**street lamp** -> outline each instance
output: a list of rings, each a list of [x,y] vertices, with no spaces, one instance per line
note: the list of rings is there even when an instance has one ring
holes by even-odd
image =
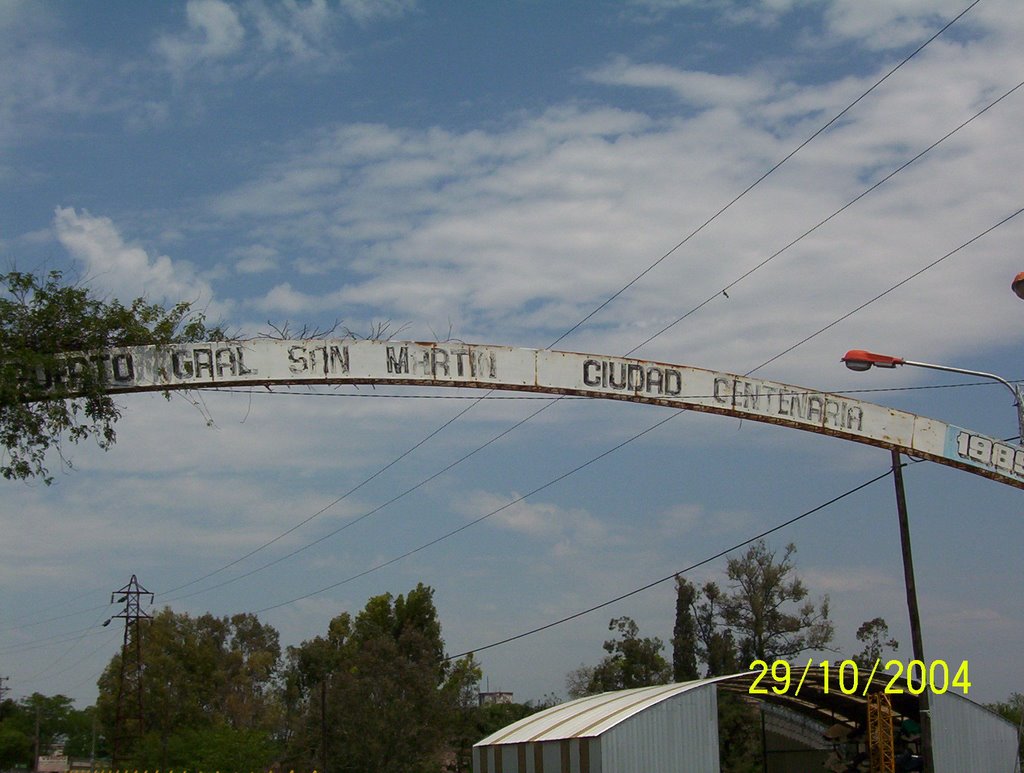
[[[1017,274],[1012,283],[1012,288],[1014,292],[1019,298],[1024,299],[1024,272],[1022,272]]]
[[[914,658],[924,663],[922,634],[914,574],[907,506],[899,452],[893,449],[892,458],[904,569],[905,582]],[[990,373],[908,360],[904,358],[870,352],[865,350],[850,350],[840,359],[849,369],[860,372],[867,371],[874,367],[891,369],[905,365],[980,377],[997,381],[1007,387],[1013,396],[1018,416],[1019,441],[1024,445],[1024,396],[1020,388],[999,376]],[[922,753],[925,771],[932,771],[930,702],[926,690],[919,696],[919,704],[922,735]],[[1013,291],[1024,299],[1024,271],[1013,281]]]
[[[902,472],[902,462],[899,450],[892,449],[891,454],[904,575],[913,654],[915,660],[924,663],[923,639],[913,563],[909,518]],[[850,350],[840,359],[849,369],[860,372],[876,367],[893,369],[899,365],[918,365],[902,358],[874,353],[863,350]],[[921,745],[922,769],[927,773],[934,773],[931,732],[930,701],[926,689],[918,696],[919,718],[921,730]]]
[[[1007,387],[1013,396],[1018,418],[1018,442],[1024,444],[1024,396],[1020,387],[995,374],[984,372],[909,360],[903,358],[880,354],[862,350],[850,350],[841,359],[849,369],[860,372],[869,370],[873,367],[892,368],[902,365],[912,366],[985,378],[997,381]],[[1014,283],[1015,292],[1024,297],[1024,272],[1017,277]]]

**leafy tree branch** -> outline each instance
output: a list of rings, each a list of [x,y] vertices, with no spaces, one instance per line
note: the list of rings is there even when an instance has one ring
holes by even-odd
[[[72,467],[63,451],[66,440],[75,443],[91,437],[106,451],[116,442],[115,424],[120,417],[120,408],[106,391],[106,372],[100,359],[93,360],[95,367],[69,366],[69,353],[98,353],[112,347],[163,345],[206,340],[226,340],[228,336],[218,327],[208,327],[204,316],[185,300],[167,308],[138,297],[129,304],[96,297],[88,287],[68,282],[61,271],[51,271],[44,276],[13,270],[0,275],[0,444],[0,475],[8,479],[40,479],[49,484],[53,479],[48,468],[48,454],[56,452],[62,467]]]

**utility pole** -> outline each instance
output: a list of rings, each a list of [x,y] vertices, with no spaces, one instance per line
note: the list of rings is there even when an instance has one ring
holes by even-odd
[[[124,603],[124,611],[111,617],[125,620],[125,626],[121,657],[112,752],[112,767],[116,770],[127,741],[141,738],[144,732],[143,717],[143,690],[142,683],[143,661],[140,621],[152,618],[141,609],[140,599],[144,596],[149,596],[149,603],[153,602],[154,595],[141,586],[133,573],[128,584],[111,594],[111,603]],[[129,710],[129,691],[134,699]]]
[[[905,585],[910,623],[913,655],[915,660],[924,663],[923,640],[914,573],[908,512],[902,470],[902,463],[899,451],[892,450],[891,455],[904,569]],[[927,684],[922,684],[923,689],[918,698],[919,712],[919,722],[921,730],[921,754],[924,773],[934,773],[931,736],[931,715]],[[923,681],[927,675],[922,674]]]

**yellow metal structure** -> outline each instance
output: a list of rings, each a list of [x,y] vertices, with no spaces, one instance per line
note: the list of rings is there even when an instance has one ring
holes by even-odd
[[[889,697],[883,692],[876,692],[869,695],[867,699],[867,716],[868,742],[871,773],[895,773],[895,748],[893,728],[893,712]]]

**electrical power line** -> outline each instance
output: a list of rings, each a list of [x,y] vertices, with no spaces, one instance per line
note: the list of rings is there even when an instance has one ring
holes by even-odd
[[[882,298],[911,281],[950,257],[958,253],[990,233],[1009,222],[1024,212],[1024,207],[1003,218],[991,226],[954,249],[898,282],[887,289],[816,331],[752,369],[745,375],[750,375],[791,352],[800,346],[842,322]]]
[[[567,337],[678,250],[772,174],[833,125],[976,6],[981,0],[975,0],[966,7],[832,118],[813,133],[687,236],[551,343],[547,348],[552,347]],[[330,508],[404,458],[469,411],[490,394],[488,393],[474,401],[471,405],[384,467],[320,510],[271,540],[262,544],[245,555],[207,574],[178,586],[167,593],[183,589],[216,575],[263,550],[316,518]]]
[[[264,543],[242,556],[209,573],[159,594],[162,597],[183,589],[214,576],[239,563],[272,545],[316,518],[382,474],[387,470],[412,453],[461,417],[474,407],[481,398],[477,398],[476,402],[465,408],[386,465],[382,467],[313,514],[272,539]],[[368,516],[368,514],[346,524],[343,529]]]
[[[850,496],[891,475],[891,469],[815,507],[758,534],[675,572],[605,601],[548,623],[492,643],[456,655],[446,656],[447,660],[456,659],[515,641],[565,623],[606,607],[671,580],[677,576],[692,571],[751,543],[777,532]]]
[[[887,471],[803,513],[708,557],[659,579],[645,584],[613,598],[545,624],[497,641],[454,655],[446,656],[445,660],[454,660],[518,640],[571,621],[643,592],[696,569],[720,558],[751,543],[770,535],[828,507],[894,474],[894,470],[890,467]],[[923,460],[911,458],[908,464],[917,464]],[[1006,443],[1017,438],[1005,438]]]
[[[864,92],[806,139],[730,201],[673,247],[596,307],[583,318],[546,347],[551,348],[575,331],[699,233],[819,136],[826,131],[854,107],[945,32],[978,4],[981,0],[975,0],[873,84]]]
[[[552,343],[549,348],[568,336],[671,255],[759,184],[833,124],[933,41],[941,35],[973,8],[981,0],[975,0],[937,32],[828,122],[824,125],[694,231],[606,300]],[[214,571],[169,591],[164,594],[187,587],[217,574],[241,562],[300,528],[407,456],[467,412],[483,399],[496,399],[486,395],[478,398],[460,398],[474,400],[473,404],[450,420],[377,472],[319,511],[258,548]],[[432,396],[432,399],[444,399],[445,396]],[[515,426],[521,426],[532,415]],[[462,458],[468,458],[482,447]],[[553,401],[547,404],[541,411],[552,405]],[[641,346],[653,339],[647,339]],[[504,399],[525,399],[521,397]]]
[[[450,538],[519,502],[563,480],[620,449],[684,413],[687,409],[679,409],[674,413],[583,463],[541,485],[529,492],[482,516],[417,547],[345,579],[283,602],[257,610],[257,614],[291,604],[333,589],[391,565]],[[746,373],[749,375],[851,316],[882,297],[912,280],[1011,220],[1023,211],[1024,208],[1004,218],[950,252],[892,286],[887,290],[842,316],[834,322],[789,347],[779,354]],[[532,417],[528,417],[519,423],[524,423]]]
[[[330,538],[361,521],[377,513],[439,477],[469,458],[512,432],[525,423],[557,402],[557,397],[528,416],[487,441],[428,477],[420,481],[389,500],[317,539],[298,548],[287,554],[247,572],[213,586],[201,589],[192,593],[169,600],[173,601],[187,598],[226,586],[264,570],[298,554]]]
[[[481,517],[409,551],[343,580],[284,602],[256,611],[257,614],[302,600],[322,593],[389,566],[443,541],[564,479],[653,430],[678,415],[679,411],[577,467],[551,480],[523,496]],[[366,518],[443,474],[461,462],[514,430],[554,404],[557,398],[461,458],[387,502],[315,541],[297,549],[285,556],[215,586],[195,592],[191,596],[219,588],[257,573],[322,542],[353,524]],[[1024,212],[1023,208],[1004,218],[949,252],[893,285],[886,290],[808,336],[746,373],[750,375],[848,318],[954,255]]]
[[[220,583],[171,600],[187,598],[230,585],[291,558],[377,513],[443,474],[524,424],[565,396],[549,399],[544,406],[432,475],[378,506],[315,540],[258,567]],[[726,289],[731,288],[798,242],[834,218],[940,144],[1024,85],[1022,81],[951,131],[877,182],[832,214],[728,285]],[[471,405],[386,466],[331,503],[287,531],[221,568],[161,594],[165,596],[215,575],[255,554],[306,524],[386,470],[466,413],[491,394],[491,390],[482,397],[476,397]],[[749,375],[859,311],[957,252],[1014,217],[1020,212],[1005,219],[919,271],[815,333],[790,347],[745,375]],[[717,292],[709,298],[625,354],[631,354],[701,308],[721,292]]]
[[[581,464],[495,509],[432,540],[402,554],[345,579],[301,596],[258,610],[253,614],[258,614],[291,604],[333,589],[391,565],[446,540],[552,486],[615,452],[634,441],[660,427],[685,412],[683,408]]]
[[[439,471],[384,503],[353,520],[309,543],[296,549],[285,555],[226,581],[180,598],[189,597],[220,588],[251,576],[298,554],[326,540],[353,525],[373,515],[422,486],[438,477],[524,424],[548,408],[561,398],[556,398],[525,418],[484,443]],[[886,290],[808,336],[799,341],[745,374],[750,375],[795,349],[843,321],[954,255],[993,231],[1010,221],[1022,212],[1023,208],[1002,219],[979,234],[895,284]],[[397,559],[375,567],[371,571],[375,571],[407,556],[403,555]],[[338,586],[333,585],[315,592],[313,595]],[[425,545],[406,555],[410,555],[429,545]],[[442,540],[452,535],[458,531],[443,536]],[[350,581],[353,577],[343,582]]]
[[[765,258],[739,277],[713,293],[703,301],[628,351],[625,356],[630,356],[720,296],[726,295],[728,291],[825,225],[926,155],[947,140],[1024,86],[1023,80],[914,156],[897,167],[842,206],[775,252]]]

